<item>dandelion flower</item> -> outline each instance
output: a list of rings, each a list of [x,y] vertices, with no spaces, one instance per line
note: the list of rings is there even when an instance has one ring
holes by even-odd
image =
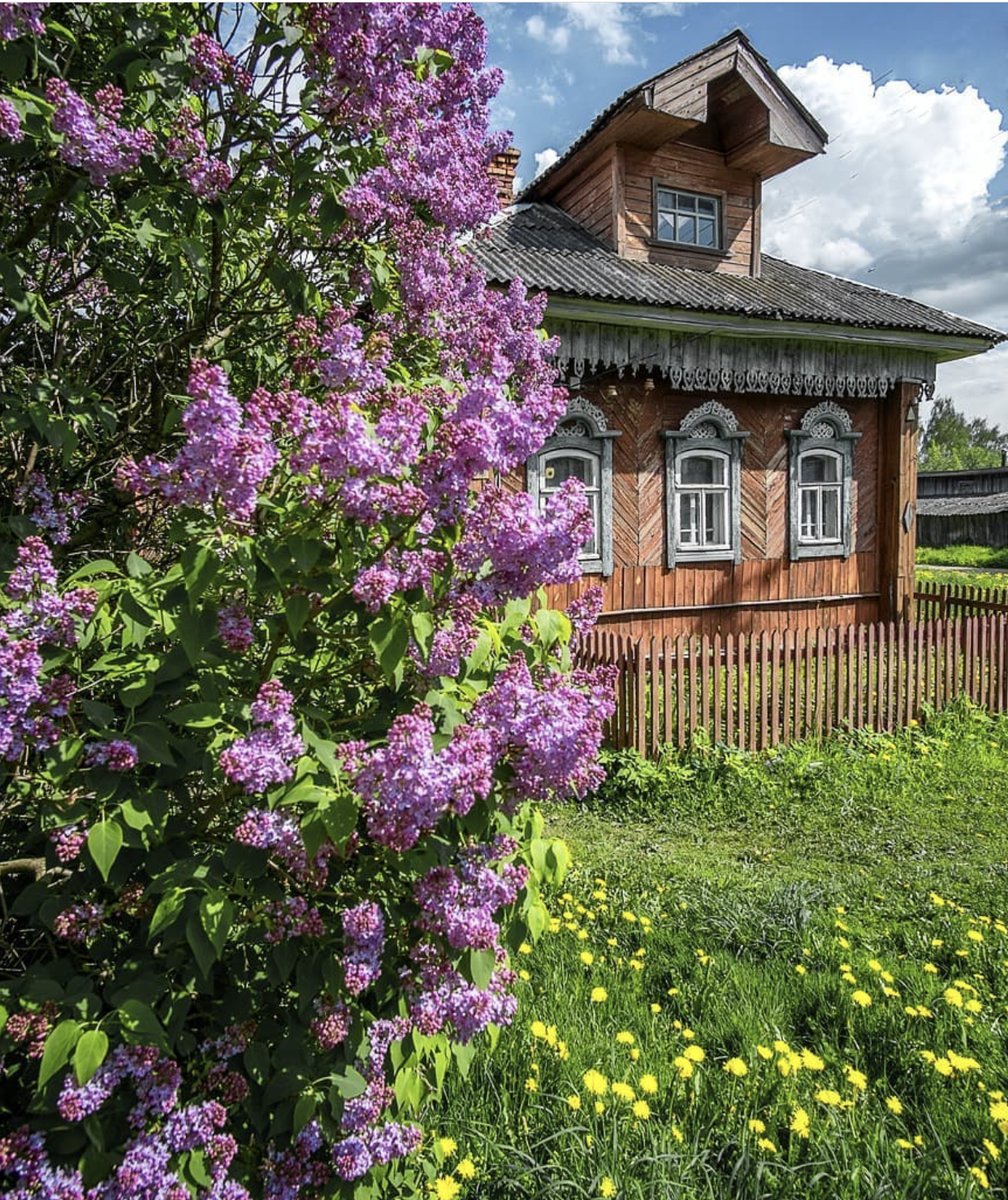
[[[594,1110],[597,1115],[602,1115],[606,1110],[606,1106],[604,1102],[600,1100],[596,1100],[594,1103]]]
[[[869,969],[877,973],[883,971],[883,964],[877,959],[873,959],[868,960],[867,965]]]
[[[698,1064],[704,1061],[705,1057],[705,1051],[698,1045],[690,1045],[685,1048],[683,1055],[687,1060]]]
[[[939,969],[933,962],[927,962],[923,964],[923,971],[929,974],[936,975],[939,973]]]
[[[632,1088],[624,1082],[614,1082],[611,1086],[612,1095],[617,1099],[630,1104],[635,1098],[635,1094]]]
[[[747,1123],[748,1131],[758,1134],[764,1134],[766,1130],[765,1124],[760,1118],[750,1118]]]
[[[645,1121],[649,1119],[651,1115],[651,1110],[647,1100],[639,1099],[632,1104],[632,1112],[634,1117],[639,1120]]]
[[[969,1172],[983,1190],[989,1190],[990,1185],[988,1177],[986,1173],[981,1167],[975,1166],[970,1166]]]
[[[982,1011],[983,1005],[977,998],[970,998],[964,1002],[964,1007],[966,1011],[972,1014],[978,1014]]]
[[[773,1051],[768,1047],[759,1043],[756,1047],[756,1051],[760,1058],[767,1060],[771,1059],[773,1056]]]
[[[898,1116],[902,1114],[903,1110],[903,1106],[901,1102],[895,1095],[886,1098],[885,1103],[888,1110],[894,1115]]]
[[[946,1002],[950,1007],[962,1008],[964,1001],[961,991],[957,988],[953,987],[949,987],[944,991],[943,995]]]
[[[769,1154],[777,1154],[777,1148],[774,1142],[768,1138],[764,1137],[759,1137],[757,1144],[758,1148],[762,1151]]]
[[[609,1200],[616,1195],[617,1191],[616,1185],[610,1177],[606,1176],[601,1179],[599,1188],[601,1197],[605,1200]]]
[[[533,1037],[539,1040],[546,1040],[547,1034],[547,1029],[545,1023],[540,1020],[532,1020],[530,1027],[530,1031]]]
[[[590,1094],[598,1096],[604,1095],[608,1089],[608,1083],[605,1076],[595,1069],[589,1069],[582,1077],[583,1085]]]
[[[803,976],[807,974],[807,969],[803,964],[799,963],[794,966],[794,970],[797,975]]]
[[[567,1096],[566,1101],[569,1107],[574,1111],[579,1111],[582,1105],[580,1094],[574,1093]]]
[[[456,1173],[464,1180],[469,1181],[475,1178],[477,1172],[474,1162],[470,1157],[466,1157],[457,1164]]]
[[[538,1082],[532,1075],[525,1080],[525,1090],[529,1093],[536,1093],[538,1090]]]
[[[984,1138],[982,1143],[986,1152],[993,1161],[997,1161],[1001,1155],[1001,1149],[994,1143],[988,1139]]]
[[[459,1183],[451,1176],[438,1176],[430,1185],[430,1191],[435,1200],[454,1200],[459,1194],[461,1189]]]
[[[528,943],[523,941],[519,946],[518,950],[521,955],[531,955],[532,951],[532,946]]]
[[[650,1005],[650,1010],[653,1015],[658,1015],[661,1011],[661,1005],[653,1001]]]
[[[780,1039],[774,1041],[773,1048],[778,1054],[787,1055],[790,1051],[790,1047],[788,1043]]]
[[[843,1101],[840,1093],[833,1089],[820,1089],[815,1094],[816,1101],[828,1107],[838,1107],[842,1106]]]
[[[866,1008],[872,1005],[872,998],[870,994],[863,990],[859,989],[852,992],[851,997],[852,1001],[861,1008]]]
[[[933,1064],[936,1071],[944,1077],[951,1077],[954,1072],[952,1065],[948,1058],[944,1057],[936,1057]]]
[[[724,1063],[723,1070],[734,1077],[741,1078],[748,1074],[748,1067],[744,1060],[738,1057],[732,1057]]]
[[[789,1128],[794,1133],[798,1136],[804,1139],[808,1139],[810,1134],[810,1119],[806,1110],[801,1107],[797,1107],[793,1113]]]
[[[673,1138],[678,1144],[682,1144],[684,1141],[684,1135],[682,1131],[678,1126],[673,1124],[670,1129],[671,1134]]]
[[[458,1148],[457,1143],[452,1137],[442,1137],[438,1139],[438,1146],[443,1156],[447,1158],[455,1154]]]
[[[580,952],[579,958],[582,963],[587,966],[591,966],[594,961],[594,957],[593,952],[586,950]]]
[[[634,1036],[630,1031],[623,1030],[616,1033],[616,1042],[621,1045],[633,1046],[635,1040]]]
[[[590,993],[590,999],[592,1003],[600,1004],[605,1002],[608,998],[608,994],[605,988],[601,986],[595,986]]]
[[[693,1063],[682,1055],[674,1057],[673,1064],[680,1078],[684,1080],[689,1079],[693,1074],[695,1069]]]
[[[629,1054],[630,1058],[632,1062],[637,1062],[640,1057],[640,1050],[635,1047],[630,1049]]]
[[[802,1066],[806,1069],[817,1072],[823,1071],[825,1067],[824,1059],[807,1049],[803,1049],[800,1056]]]
[[[912,1151],[914,1148],[913,1142],[905,1138],[900,1137],[895,1140],[898,1147],[906,1151]]]
[[[865,1074],[848,1065],[844,1069],[847,1080],[853,1089],[860,1091],[867,1090],[867,1078]]]

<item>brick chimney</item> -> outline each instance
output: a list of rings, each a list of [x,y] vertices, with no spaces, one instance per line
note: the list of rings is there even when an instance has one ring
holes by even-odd
[[[494,156],[491,161],[489,169],[490,175],[496,186],[500,209],[506,208],[514,202],[514,181],[517,164],[520,156],[520,151],[513,147]]]

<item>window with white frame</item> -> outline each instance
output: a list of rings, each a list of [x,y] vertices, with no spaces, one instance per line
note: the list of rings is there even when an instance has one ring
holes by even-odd
[[[740,514],[740,486],[742,445],[748,434],[738,430],[735,415],[723,405],[711,400],[687,414],[677,430],[666,430],[667,556],[670,567],[682,562],[741,561]]]
[[[719,197],[692,193],[655,185],[655,237],[658,241],[716,250],[722,249],[721,201]]]
[[[567,413],[541,451],[527,460],[526,467],[528,489],[541,511],[545,510],[553,493],[559,490],[568,479],[577,479],[582,485],[592,516],[592,536],[580,551],[579,560],[583,572],[610,575],[613,570],[612,481],[612,448],[617,432],[608,429],[606,418],[600,409],[582,396],[574,395],[569,402]]]
[[[787,431],[790,442],[790,550],[792,559],[831,556],[849,556],[853,549],[853,502],[854,448],[860,433],[853,431],[851,419],[846,410],[832,402],[823,402],[808,410],[803,417],[799,429]]]

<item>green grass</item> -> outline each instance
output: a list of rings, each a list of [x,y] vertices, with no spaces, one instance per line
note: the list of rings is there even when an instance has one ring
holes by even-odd
[[[939,567],[924,567],[918,566],[915,573],[917,581],[964,587],[974,587],[982,589],[1003,589],[1008,587],[1008,571],[981,570],[973,571],[962,569],[943,569]]]
[[[991,568],[1008,568],[1008,548],[995,548],[980,546],[964,545],[940,548],[917,547],[916,560],[919,565]]]
[[[519,1016],[490,1053],[480,1054],[465,1081],[455,1078],[427,1122],[477,1162],[477,1179],[463,1184],[465,1196],[507,1199],[601,1196],[606,1178],[627,1199],[931,1199],[1007,1194],[1008,1120],[999,1129],[999,1093],[1008,1092],[1008,926],[1008,723],[965,708],[894,736],[864,734],[757,756],[702,747],[653,765],[625,753],[609,760],[609,781],[588,806],[552,809],[550,833],[566,837],[578,866],[551,904],[551,930],[515,959],[522,973]],[[593,1069],[605,1076],[604,1111],[597,1113],[584,1074]],[[613,1097],[611,1083],[625,1082],[651,1113]],[[435,1138],[428,1153],[446,1179],[456,1158],[443,1156]],[[808,1138],[792,1127],[799,1108],[809,1116]],[[689,1046],[701,1046],[704,1060],[687,1070]],[[732,1058],[746,1064],[741,1078],[723,1069]],[[865,1008],[852,999],[861,990],[872,998]],[[897,1115],[885,1105],[893,1095],[903,1108]]]

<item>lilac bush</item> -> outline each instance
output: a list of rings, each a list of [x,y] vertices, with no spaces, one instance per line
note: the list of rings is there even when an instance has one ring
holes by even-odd
[[[508,140],[489,128],[488,107],[501,76],[486,67],[483,27],[471,9],[422,4],[270,6],[60,6],[0,7],[11,99],[0,98],[0,195],[11,269],[1,272],[0,351],[9,365],[12,468],[2,467],[8,533],[0,562],[0,825],[13,862],[0,878],[19,963],[0,983],[0,1038],[9,1108],[0,1131],[0,1196],[120,1200],[294,1200],[423,1190],[416,1157],[427,1102],[462,1047],[515,1015],[511,949],[546,925],[539,889],[562,876],[567,855],[545,842],[534,803],[591,788],[612,678],[571,668],[572,620],[548,610],[543,585],[573,580],[590,521],[576,483],[541,510],[493,479],[516,472],[551,432],[566,406],[541,326],[545,299],[487,287],[463,244],[495,211],[488,161]],[[589,600],[571,614],[579,631],[593,618]]]

